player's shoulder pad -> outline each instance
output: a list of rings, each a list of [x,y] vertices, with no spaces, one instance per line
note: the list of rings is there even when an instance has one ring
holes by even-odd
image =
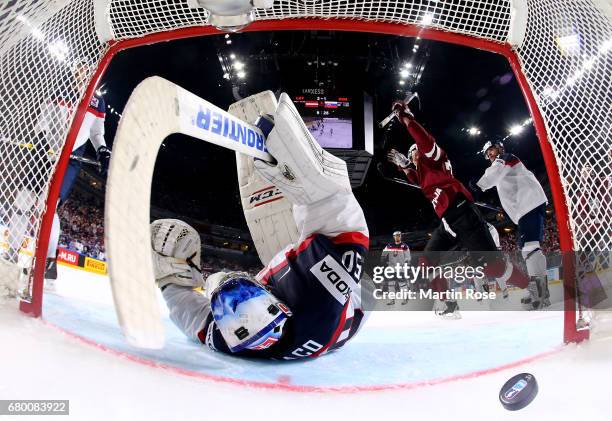
[[[496,163],[499,159],[503,164],[513,166],[521,162],[519,158],[513,154],[508,152],[506,152],[502,154],[496,159]]]

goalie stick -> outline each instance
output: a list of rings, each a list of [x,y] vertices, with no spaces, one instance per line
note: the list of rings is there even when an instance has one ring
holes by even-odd
[[[418,185],[409,183],[408,181],[399,178],[387,176],[384,172],[382,167],[382,163],[380,161],[376,167],[381,177],[385,180],[420,190],[421,189]],[[505,212],[501,208],[481,202],[474,202],[474,204],[480,207],[498,212]]]
[[[173,83],[162,78],[154,76],[144,80],[135,88],[127,102],[117,129],[108,174],[105,207],[105,241],[107,246],[112,292],[119,324],[128,343],[141,348],[159,349],[164,346],[165,338],[153,268],[149,222],[150,218],[151,184],[158,151],[165,138],[174,133],[180,133],[269,162],[274,160],[266,150],[264,136],[261,130]]]

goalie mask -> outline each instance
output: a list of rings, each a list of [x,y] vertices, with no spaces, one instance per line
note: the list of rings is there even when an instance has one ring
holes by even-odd
[[[249,275],[241,272],[231,272],[223,275],[216,288],[210,293],[212,314],[217,325],[227,345],[233,353],[247,349],[254,350],[261,350],[266,349],[277,343],[283,333],[284,324],[291,315],[290,310],[263,286]]]

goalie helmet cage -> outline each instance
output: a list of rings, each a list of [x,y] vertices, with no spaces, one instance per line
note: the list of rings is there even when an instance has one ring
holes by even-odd
[[[557,218],[561,251],[610,250],[611,220],[609,186],[611,178],[610,147],[612,69],[610,54],[612,39],[610,4],[604,0],[405,0],[277,0],[271,9],[255,9],[255,21],[241,32],[272,30],[331,30],[368,32],[429,39],[472,47],[503,55],[508,59],[531,113],[548,174]],[[41,316],[45,261],[51,227],[61,183],[77,133],[97,84],[113,56],[121,50],[162,41],[222,33],[208,24],[208,12],[189,0],[160,0],[144,2],[125,0],[13,0],[0,8],[0,156],[0,222],[8,225],[19,190],[28,189],[41,195],[30,211],[31,218],[26,233],[32,237],[33,256],[25,265],[29,267],[29,294],[21,301],[20,310],[35,316]],[[46,126],[47,136],[55,137],[64,146],[53,168],[46,163],[49,151],[33,147],[36,132],[41,128],[38,118],[42,105],[51,100],[55,92],[63,92],[65,102],[72,106],[71,118],[67,122],[58,121]],[[576,299],[575,279],[565,275],[564,338],[566,342],[580,341],[588,337],[588,330],[576,329],[581,307]],[[73,76],[73,64],[84,59],[92,63],[88,83],[79,85]],[[13,244],[22,239],[8,238],[3,242]]]

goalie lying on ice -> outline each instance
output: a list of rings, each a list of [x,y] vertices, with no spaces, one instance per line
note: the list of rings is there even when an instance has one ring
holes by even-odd
[[[210,275],[205,281],[204,294],[192,290],[204,282],[198,271],[200,243],[196,231],[183,222],[175,220],[160,220],[152,222],[152,234],[156,279],[170,310],[170,318],[188,336],[207,345],[214,350],[240,356],[290,360],[299,358],[316,357],[342,346],[355,335],[364,320],[360,297],[360,278],[368,245],[368,230],[362,210],[352,193],[345,163],[322,149],[310,135],[289,97],[283,93],[273,117],[274,124],[265,145],[277,163],[255,162],[256,173],[275,186],[293,205],[293,215],[298,230],[299,240],[277,253],[256,277],[240,272],[221,272]]]

